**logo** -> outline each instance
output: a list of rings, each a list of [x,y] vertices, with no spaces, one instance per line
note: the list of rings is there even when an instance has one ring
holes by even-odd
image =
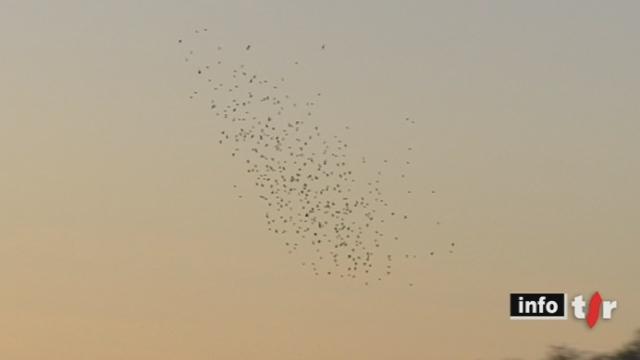
[[[510,318],[514,320],[563,320],[567,319],[567,295],[564,293],[512,293],[510,296]],[[587,325],[592,328],[596,325],[600,318],[607,320],[612,318],[613,310],[617,308],[617,301],[603,300],[599,292],[595,292],[589,300],[588,307],[585,312],[586,303],[582,295],[575,296],[571,302],[574,318],[581,320],[586,320]]]
[[[536,319],[540,320],[563,319],[567,319],[566,302],[566,294],[562,293],[519,293],[510,295],[510,313],[511,319]]]
[[[585,319],[589,327],[593,328],[597,323],[600,318],[601,308],[602,310],[602,318],[607,320],[611,319],[613,310],[617,308],[617,301],[613,301],[603,300],[599,292],[595,292],[592,296],[589,302],[588,312],[585,315],[584,309],[586,304],[582,295],[576,296],[571,303],[574,309],[574,316],[578,319]]]

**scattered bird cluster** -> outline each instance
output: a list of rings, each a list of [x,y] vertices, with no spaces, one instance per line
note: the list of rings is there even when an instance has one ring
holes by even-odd
[[[394,256],[387,245],[400,239],[385,233],[383,225],[390,220],[406,221],[410,216],[393,209],[381,190],[380,179],[382,172],[378,171],[378,178],[368,179],[357,175],[353,165],[358,161],[351,156],[348,144],[336,135],[329,135],[323,132],[319,121],[314,118],[314,110],[322,94],[318,91],[312,98],[299,102],[284,90],[286,79],[282,77],[276,81],[260,76],[242,64],[226,64],[222,46],[216,46],[217,59],[196,63],[194,49],[184,49],[187,55],[185,59],[200,81],[198,88],[204,88],[214,96],[207,100],[207,105],[213,115],[222,125],[218,141],[231,156],[244,164],[246,173],[258,191],[258,199],[265,204],[264,220],[268,230],[279,236],[290,254],[303,253],[305,257],[301,263],[315,274],[344,278],[361,279],[367,286],[371,280],[379,281],[392,275],[395,258],[415,259],[417,255]],[[246,52],[252,52],[252,44],[238,46]],[[197,89],[189,95],[192,100],[201,94]],[[209,30],[202,28],[195,31],[196,36]],[[326,44],[319,44],[318,51],[326,51]],[[359,162],[367,165],[367,157],[362,157]],[[406,118],[407,124],[415,124],[414,120]],[[453,252],[454,243],[450,243],[449,253]],[[424,255],[433,256],[436,252],[428,251]],[[178,42],[182,47],[184,43],[181,38]],[[412,165],[407,160],[405,166]]]

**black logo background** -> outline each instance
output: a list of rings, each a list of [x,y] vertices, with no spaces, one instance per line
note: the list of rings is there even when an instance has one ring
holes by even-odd
[[[560,318],[564,318],[566,315],[565,293],[512,293],[510,296],[510,316],[513,318],[536,318],[541,317]],[[523,297],[523,303],[529,301],[534,301],[537,303],[539,299],[544,296],[545,298],[545,304],[551,301],[555,301],[558,305],[558,310],[554,313],[547,313],[545,309],[538,309],[537,313],[519,313],[519,298]]]

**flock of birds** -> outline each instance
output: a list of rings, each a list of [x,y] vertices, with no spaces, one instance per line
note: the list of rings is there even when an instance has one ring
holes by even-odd
[[[384,222],[408,220],[409,216],[394,209],[382,192],[380,184],[382,173],[378,171],[375,178],[359,176],[353,165],[367,166],[367,157],[353,158],[349,144],[336,135],[326,135],[321,128],[321,120],[314,118],[314,110],[322,93],[317,93],[310,99],[299,101],[285,91],[286,83],[284,76],[274,81],[256,74],[243,64],[225,64],[224,47],[216,46],[214,50],[218,57],[209,61],[198,60],[194,48],[186,48],[184,60],[199,79],[198,90],[193,90],[188,98],[195,99],[206,92],[213,96],[206,99],[208,108],[221,126],[219,142],[234,159],[244,164],[246,173],[258,192],[258,199],[265,204],[264,220],[267,230],[278,236],[289,253],[303,255],[301,265],[311,269],[316,276],[332,276],[362,280],[365,285],[391,277],[395,260],[417,258],[410,254],[394,255],[389,245],[400,240],[399,236],[387,235]],[[193,36],[205,34],[208,28],[195,29]],[[252,45],[243,45],[241,51],[252,52]],[[455,243],[449,243],[448,252],[453,253]],[[326,51],[326,44],[320,44],[317,51]],[[425,255],[434,257],[435,251],[426,251]],[[178,45],[185,47],[186,42],[179,38]],[[407,125],[415,124],[414,120],[406,118]]]

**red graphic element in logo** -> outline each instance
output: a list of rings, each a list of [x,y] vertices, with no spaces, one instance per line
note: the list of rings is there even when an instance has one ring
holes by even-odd
[[[586,320],[589,327],[592,328],[595,326],[599,319],[600,315],[600,309],[603,301],[599,292],[595,292],[590,299],[589,308]]]

